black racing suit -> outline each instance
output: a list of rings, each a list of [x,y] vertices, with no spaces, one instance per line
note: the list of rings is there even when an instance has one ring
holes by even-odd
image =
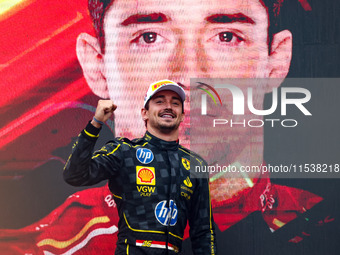
[[[116,202],[119,216],[117,249],[114,254],[175,254],[181,251],[183,235],[187,222],[189,220],[191,242],[194,254],[216,254],[216,244],[208,182],[207,178],[193,178],[190,174],[189,168],[196,165],[201,166],[206,163],[200,157],[181,146],[176,141],[168,142],[160,139],[147,132],[143,138],[131,140],[124,138],[118,138],[109,142],[98,151],[92,153],[100,130],[90,124],[82,131],[73,147],[72,152],[65,166],[64,173],[64,180],[73,186],[90,185],[95,184],[108,178],[110,190]]]

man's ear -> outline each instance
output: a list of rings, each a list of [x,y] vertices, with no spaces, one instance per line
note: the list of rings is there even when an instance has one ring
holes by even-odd
[[[143,121],[149,120],[148,119],[147,111],[148,112],[145,108],[142,108],[141,111],[141,113]]]
[[[273,38],[271,46],[271,51],[269,55],[269,64],[270,69],[269,78],[275,78],[276,82],[271,82],[272,86],[278,87],[282,83],[284,79],[287,75],[289,70],[292,54],[292,33],[288,30],[283,30],[273,35]]]
[[[108,88],[107,86],[106,79],[104,73],[104,65],[103,56],[101,53],[101,49],[97,39],[90,35],[85,33],[81,33],[77,38],[76,51],[77,57],[81,66],[86,80],[89,86],[94,93],[98,96],[102,98],[109,98]]]
[[[181,120],[179,121],[183,122],[185,118],[185,112],[183,112],[181,118]],[[184,103],[184,102],[183,101],[183,103]]]

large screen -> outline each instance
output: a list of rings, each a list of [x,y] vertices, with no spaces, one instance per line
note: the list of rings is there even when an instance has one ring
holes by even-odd
[[[162,1],[146,0],[82,1],[2,0],[0,4],[0,32],[1,36],[0,65],[1,110],[0,135],[0,254],[112,254],[116,246],[119,220],[115,202],[106,182],[90,187],[73,187],[65,183],[62,176],[63,169],[78,135],[92,118],[99,99],[111,99],[117,106],[114,116],[107,121],[96,144],[96,150],[116,136],[131,138],[141,137],[145,132],[145,124],[141,117],[144,99],[149,84],[159,80],[168,79],[175,81],[185,89],[187,96],[184,106],[186,117],[180,128],[179,138],[182,145],[199,153],[211,164],[237,169],[248,168],[249,172],[231,175],[214,170],[210,177],[210,188],[219,254],[337,254],[340,247],[337,236],[340,232],[339,195],[339,134],[340,122],[337,117],[340,67],[338,63],[340,59],[338,1],[286,0],[166,0]],[[234,106],[237,100],[232,91],[247,95],[249,88],[253,88],[252,101],[242,100],[245,110],[240,114]],[[183,254],[192,254],[187,230],[184,236]],[[205,115],[219,127],[202,129]],[[194,104],[202,102],[203,94],[207,111],[195,111]],[[300,173],[300,176],[285,174],[289,167]],[[223,84],[232,84],[231,80],[240,85],[223,90]],[[275,100],[280,102],[275,111],[263,113],[273,106]],[[262,172],[251,171],[252,167]],[[282,101],[286,107],[283,113]]]

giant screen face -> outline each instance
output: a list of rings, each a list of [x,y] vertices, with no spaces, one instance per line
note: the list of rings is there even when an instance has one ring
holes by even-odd
[[[335,1],[319,4],[303,0],[285,5],[284,1],[228,0],[124,1],[118,0],[108,5],[102,26],[105,36],[99,40],[93,29],[88,13],[86,1],[71,1],[64,3],[37,1],[2,2],[0,18],[3,42],[0,59],[1,87],[3,92],[0,130],[1,164],[0,194],[2,207],[1,214],[0,248],[7,254],[31,253],[36,254],[84,254],[100,248],[102,254],[109,253],[115,248],[118,220],[113,197],[104,182],[97,188],[75,189],[63,183],[61,172],[74,140],[80,131],[92,117],[98,98],[110,98],[118,105],[114,120],[110,120],[102,132],[98,147],[114,135],[132,138],[143,135],[145,128],[140,113],[147,86],[156,80],[170,79],[182,84],[189,96],[190,90],[190,78],[274,78],[280,81],[272,87],[279,87],[284,77],[336,77],[339,69],[336,65],[339,55]],[[255,176],[237,176],[240,178],[212,177],[211,192],[215,221],[219,230],[217,237],[219,252],[235,254],[261,254],[260,246],[267,252],[277,252],[277,244],[283,244],[282,254],[314,251],[313,242],[317,249],[329,248],[325,254],[332,254],[337,245],[333,240],[333,233],[339,233],[335,209],[328,206],[329,201],[337,201],[332,189],[337,181],[313,180],[275,180],[266,175],[259,179]],[[217,134],[223,147],[209,147],[209,151],[198,151],[203,155],[228,153],[228,164],[243,162],[253,165],[288,162],[309,163],[337,163],[334,142],[338,137],[335,130],[340,124],[326,111],[330,119],[318,128],[327,128],[328,133],[323,130],[306,134],[316,135],[314,141],[326,141],[328,146],[312,141],[310,137],[301,138],[309,127],[305,126],[289,131],[281,128],[234,129]],[[186,116],[180,132],[180,140],[184,146],[190,147],[190,100],[185,102]],[[304,150],[314,153],[309,147],[317,144],[330,155],[325,162],[310,162]],[[319,100],[332,102],[325,106],[335,110],[337,106],[329,95],[336,93],[335,86],[315,91],[326,93]],[[257,107],[262,108],[266,93],[273,88],[263,88],[257,96]],[[94,1],[89,9],[99,12],[101,5]],[[293,134],[296,141],[286,142]],[[318,101],[309,107],[317,109]],[[304,214],[307,210],[311,213],[307,218]],[[302,218],[311,219],[309,225]],[[330,242],[321,242],[326,236]]]

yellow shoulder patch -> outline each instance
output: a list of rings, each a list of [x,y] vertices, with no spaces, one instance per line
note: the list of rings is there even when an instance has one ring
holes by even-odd
[[[186,170],[190,170],[190,161],[187,159],[183,157],[182,158],[182,163],[184,167]]]

